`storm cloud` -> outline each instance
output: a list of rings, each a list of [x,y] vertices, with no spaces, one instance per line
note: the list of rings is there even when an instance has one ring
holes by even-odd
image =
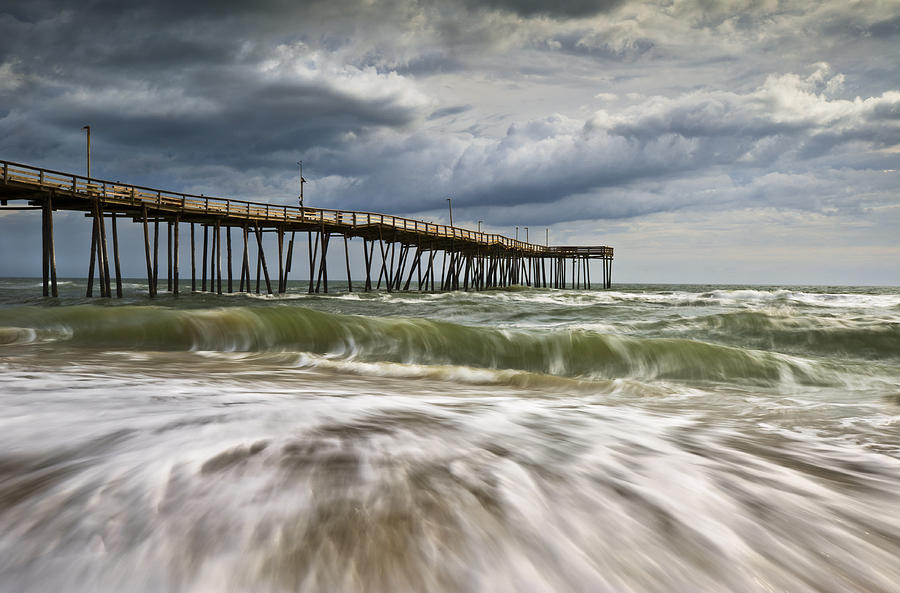
[[[303,159],[310,203],[327,207],[358,208],[444,220],[445,196],[453,196],[456,221],[484,220],[486,228],[507,232],[514,226],[549,226],[557,237],[596,243],[582,229],[638,229],[645,221],[676,214],[714,226],[732,216],[766,212],[767,228],[776,233],[770,214],[817,216],[832,223],[837,241],[847,229],[870,225],[883,243],[858,247],[892,255],[870,282],[900,283],[898,242],[886,228],[900,219],[898,160],[900,153],[900,72],[895,57],[900,40],[900,4],[870,0],[859,3],[746,0],[669,2],[494,0],[488,2],[423,0],[270,2],[73,2],[39,1],[3,3],[0,23],[0,158],[63,170],[83,171],[83,125],[92,125],[95,176],[185,191],[283,203],[296,200],[296,162]],[[0,232],[19,215],[0,216]]]

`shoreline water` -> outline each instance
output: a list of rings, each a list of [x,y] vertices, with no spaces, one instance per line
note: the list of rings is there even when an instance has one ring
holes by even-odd
[[[614,286],[611,290],[502,290],[473,293],[352,293],[308,296],[300,282],[284,297],[191,294],[150,300],[132,280],[124,300],[83,299],[83,283],[64,283],[59,301],[20,296],[29,281],[39,293],[40,279],[0,280],[0,395],[0,591],[397,591],[892,591],[900,576],[900,428],[900,289],[889,287]]]

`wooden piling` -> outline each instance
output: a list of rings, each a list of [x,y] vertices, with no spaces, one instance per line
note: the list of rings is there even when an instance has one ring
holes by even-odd
[[[329,244],[330,233],[325,233],[324,224],[322,229],[319,233],[319,240],[321,244],[321,252],[319,258],[318,272],[317,272],[315,292],[318,293],[324,288],[324,293],[328,294],[327,279],[327,268],[326,261],[328,242]]]
[[[93,214],[93,206],[92,209],[92,226],[91,243],[89,265],[89,269],[87,278],[86,297],[90,298],[92,296],[94,277],[94,270],[96,255],[98,228],[97,227],[96,218]]]
[[[226,226],[225,230],[226,234],[226,239],[227,255],[226,259],[227,267],[227,293],[233,293],[233,279],[232,256],[231,226]]]
[[[284,246],[284,232],[283,227],[278,227],[276,230],[276,236],[278,255],[278,279],[277,290],[278,294],[283,294],[284,269],[284,252],[283,254]]]
[[[374,250],[374,243],[364,238],[363,241],[363,245],[364,265],[366,273],[366,277],[364,287],[364,291],[367,292],[371,291],[371,260]],[[369,245],[371,242],[371,249],[372,253],[370,253]]]
[[[269,295],[273,294],[263,247],[262,233],[258,222],[255,226],[255,232],[256,234],[258,251],[263,273],[265,278],[266,288]]]
[[[173,294],[178,297],[179,291],[179,224],[180,220],[177,215],[174,220],[173,232],[174,238],[173,247],[174,245],[173,256]]]
[[[214,222],[211,229],[211,239],[209,268],[210,272],[210,277],[209,292],[216,292],[216,275],[217,267],[216,263],[217,259],[216,255],[217,251],[217,241],[218,237],[217,228]]]
[[[395,259],[396,253],[396,241],[392,241],[390,249],[390,257],[388,269],[385,278],[386,288],[388,292],[393,292]]]
[[[377,281],[376,290],[379,290],[380,288],[382,276],[386,273],[387,267],[387,259],[386,252],[384,244],[383,233],[382,225],[379,225],[379,242],[381,257],[381,269]]]
[[[111,222],[113,245],[114,266],[116,278],[116,294],[117,298],[123,298],[123,292],[118,240],[117,229],[117,216],[115,212],[111,212]]]
[[[352,283],[350,263],[349,256],[349,248],[348,239],[346,235],[344,235],[345,255],[348,288],[348,292],[353,292]]]
[[[195,250],[195,223],[191,222],[190,225],[190,238],[191,260],[191,291],[196,293],[196,273]]]
[[[248,225],[245,221],[242,229],[243,239],[242,267],[241,274],[240,292],[251,292],[250,283],[249,249],[248,242],[249,236]]]
[[[201,274],[201,292],[207,292],[207,271],[208,249],[208,225],[204,224],[203,227],[203,246],[201,264],[202,269]]]
[[[173,288],[172,282],[173,278],[173,232],[172,221],[167,220],[167,291],[172,292]]]
[[[313,231],[309,231],[308,236],[309,248],[308,246],[309,266],[309,280],[308,293],[311,294],[314,292],[314,283],[316,278],[315,269],[315,263],[317,255],[318,245],[319,244],[318,237],[315,242],[315,247],[313,240]]]
[[[295,233],[293,230],[291,233],[291,237],[288,244],[288,249],[285,268],[283,284],[284,284],[284,292],[288,291],[287,290],[288,278],[292,268],[292,261],[294,246]]]
[[[111,298],[111,289],[110,272],[107,243],[105,220],[102,205],[98,199],[96,202],[97,207],[98,221],[100,228],[100,232],[99,237],[101,242],[99,252],[102,258],[102,276],[101,280],[104,286],[103,295],[107,298]]]
[[[257,251],[256,276],[255,293],[260,295],[260,289],[262,269],[262,253],[258,248]]]
[[[49,274],[50,294],[49,296],[58,297],[58,289],[53,226],[53,192],[51,191],[44,202],[42,216],[42,226],[44,237],[43,247],[47,263],[46,267]],[[45,284],[44,296],[48,296],[46,286],[46,279]]]
[[[158,266],[159,244],[159,218],[154,218],[154,242],[153,265],[153,291],[154,297],[158,292]]]
[[[42,205],[42,223],[41,227],[42,233],[42,294],[45,298],[50,296],[50,244],[48,236],[48,220],[49,216],[48,211],[49,196]]]
[[[217,294],[221,295],[223,293],[222,286],[222,262],[221,251],[222,253],[221,244],[221,223],[220,219],[216,219],[215,227],[216,259],[216,267],[217,289]]]
[[[156,295],[155,287],[153,281],[153,270],[151,258],[150,238],[148,224],[148,212],[146,206],[142,206],[142,217],[144,236],[145,257],[146,261],[149,294],[150,298],[154,298]]]

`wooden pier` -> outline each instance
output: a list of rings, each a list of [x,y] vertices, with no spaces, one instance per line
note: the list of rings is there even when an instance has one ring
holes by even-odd
[[[508,237],[385,214],[277,205],[178,193],[102,180],[1,160],[0,210],[40,209],[42,213],[43,296],[58,296],[53,231],[54,210],[84,211],[91,221],[92,231],[88,271],[87,296],[93,296],[95,267],[100,297],[123,296],[117,222],[125,218],[142,225],[144,254],[150,297],[159,293],[160,224],[165,226],[166,290],[176,295],[183,290],[178,256],[185,243],[180,231],[190,229],[191,291],[198,291],[197,263],[200,267],[199,290],[213,292],[251,292],[255,273],[257,293],[262,279],[267,294],[285,293],[293,262],[296,233],[307,233],[310,293],[329,292],[329,277],[326,257],[333,238],[343,238],[347,291],[352,291],[349,241],[362,238],[365,276],[364,290],[410,291],[481,290],[519,285],[560,288],[592,288],[590,260],[602,260],[601,287],[611,287],[613,248],[605,246],[549,246],[520,241]],[[263,233],[276,233],[277,269],[271,268],[263,247]],[[255,270],[249,254],[251,242],[256,245]],[[235,251],[239,265],[239,278],[233,277]],[[10,205],[10,201],[25,201],[27,206]],[[239,241],[233,241],[232,231],[236,229]],[[196,252],[201,241],[199,263]]]

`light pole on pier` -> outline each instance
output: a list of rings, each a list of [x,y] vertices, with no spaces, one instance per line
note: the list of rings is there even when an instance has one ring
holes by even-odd
[[[526,236],[526,243],[530,242],[529,241],[528,236],[529,227],[523,227],[525,228]]]
[[[301,210],[304,206],[304,191],[303,186],[306,181],[302,173],[302,161],[298,161],[300,176],[300,192],[299,201]]]
[[[481,233],[481,226],[483,221],[481,220],[480,220],[477,222],[478,226],[478,232]]]
[[[549,228],[546,228],[546,235],[545,244],[548,248],[549,246]]]
[[[451,197],[447,197],[446,199],[448,202],[449,213],[450,221],[450,226],[453,227],[452,210],[452,202]]]
[[[516,233],[515,238],[516,236],[516,241],[518,241],[519,231],[519,227],[517,226],[514,228],[516,229]]]
[[[90,178],[91,176],[91,127],[88,125],[86,125],[81,129],[86,130],[86,144],[87,166],[87,177]]]

